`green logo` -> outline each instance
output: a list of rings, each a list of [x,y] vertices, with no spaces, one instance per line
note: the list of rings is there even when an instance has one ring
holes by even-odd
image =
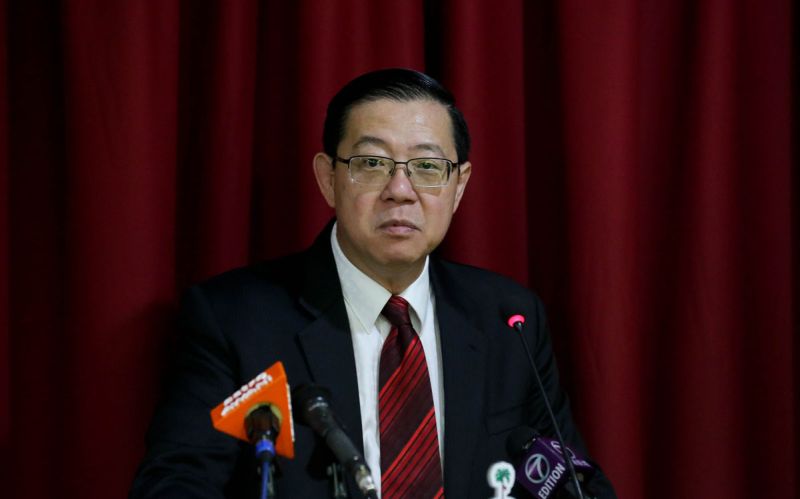
[[[507,483],[511,481],[511,477],[510,472],[508,468],[501,468],[496,470],[495,476],[495,480],[500,483]]]

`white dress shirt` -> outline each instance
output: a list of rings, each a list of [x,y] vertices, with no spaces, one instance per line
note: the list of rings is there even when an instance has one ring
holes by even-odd
[[[353,345],[357,375],[365,459],[372,473],[379,492],[381,472],[378,410],[379,374],[379,364],[383,343],[390,331],[392,325],[380,313],[392,294],[360,270],[346,258],[337,240],[337,225],[334,224],[331,236],[331,244],[348,316]],[[399,295],[409,302],[411,322],[421,341],[429,371],[441,459],[443,447],[443,390],[441,382],[441,356],[438,326],[435,314],[435,303],[429,281],[428,258],[419,277]]]

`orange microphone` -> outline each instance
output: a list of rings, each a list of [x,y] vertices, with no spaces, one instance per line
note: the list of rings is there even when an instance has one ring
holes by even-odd
[[[274,451],[279,455],[290,459],[294,457],[294,432],[288,384],[282,362],[278,361],[247,383],[212,410],[210,414],[213,426],[220,431],[242,440],[256,444],[262,435],[274,441]]]

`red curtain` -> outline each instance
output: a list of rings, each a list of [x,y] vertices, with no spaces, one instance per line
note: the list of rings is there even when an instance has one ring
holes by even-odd
[[[123,497],[143,451],[143,436],[169,355],[177,296],[188,284],[223,270],[305,247],[330,216],[312,179],[311,157],[319,148],[326,100],[347,80],[367,70],[398,65],[427,71],[453,89],[470,123],[474,141],[473,178],[444,248],[449,257],[507,274],[539,291],[548,307],[562,373],[590,448],[624,498],[796,498],[798,460],[795,284],[792,155],[792,16],[790,0],[529,2],[524,0],[424,1],[339,0],[202,2],[77,0],[59,3],[0,1],[0,202],[0,317],[0,383],[3,487],[14,497]]]

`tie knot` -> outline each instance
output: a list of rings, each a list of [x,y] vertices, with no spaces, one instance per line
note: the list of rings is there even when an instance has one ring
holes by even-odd
[[[394,327],[400,328],[402,326],[411,324],[409,314],[409,304],[405,299],[399,296],[392,295],[383,309],[382,313]]]

